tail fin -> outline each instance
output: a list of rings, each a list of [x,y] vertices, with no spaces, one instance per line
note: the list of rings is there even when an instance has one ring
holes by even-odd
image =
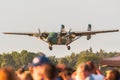
[[[88,31],[91,31],[91,26],[92,28],[91,24],[88,24]]]
[[[88,30],[86,31],[91,31],[91,26],[92,28],[91,24],[88,24]],[[90,40],[91,39],[91,35],[87,35],[87,40]]]
[[[62,23],[60,33],[63,33],[67,31],[65,31],[65,27]]]

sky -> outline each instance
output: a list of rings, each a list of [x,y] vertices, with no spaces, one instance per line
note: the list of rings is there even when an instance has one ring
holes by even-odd
[[[120,52],[120,32],[102,34],[94,35],[91,40],[86,40],[86,37],[82,37],[74,42],[70,44],[71,48],[72,49],[68,51],[66,46],[61,46],[57,45],[53,46],[53,50],[51,51],[49,50],[48,45],[48,44],[34,37],[25,36],[11,35],[5,35],[1,33],[4,32],[38,32],[38,27],[42,31],[55,32],[55,31],[59,32],[61,27],[61,24],[64,24],[67,32],[71,27],[72,31],[86,31],[88,26],[88,24],[92,24],[92,30],[103,30],[116,29],[120,29],[120,0],[0,0],[0,53],[7,52],[17,51],[19,52],[23,50],[27,50],[31,52],[42,52],[46,54],[47,56],[51,56],[55,55],[57,57],[62,57],[68,55],[69,55],[73,52],[78,53],[81,51],[88,49],[92,47],[94,52],[98,51],[101,49],[105,50],[107,52],[112,52],[117,51],[115,52]]]

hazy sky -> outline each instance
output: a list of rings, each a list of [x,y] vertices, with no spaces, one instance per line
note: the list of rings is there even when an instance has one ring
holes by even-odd
[[[71,49],[69,52],[66,47],[67,46],[53,46],[53,50],[51,52],[48,48],[48,44],[47,44],[40,40],[34,37],[25,36],[7,35],[2,34],[2,32],[38,32],[38,28],[40,28],[42,32],[43,31],[59,31],[61,26],[61,24],[65,24],[67,32],[71,27],[73,32],[74,31],[86,31],[87,29],[87,25],[89,24],[93,24],[92,29],[95,30],[119,29],[120,29],[120,0],[0,0],[0,53],[4,52],[19,51],[23,50],[24,49],[33,52],[40,52],[40,51],[46,54],[47,55],[54,55],[58,57],[69,55],[73,52],[79,53],[80,51],[85,50],[90,48],[90,46],[92,47],[95,52],[101,50],[99,49],[103,49],[108,52],[113,51],[120,51],[120,32],[114,33],[99,34],[94,36],[92,36],[92,39],[88,41],[85,36],[76,41],[71,44],[70,43]]]

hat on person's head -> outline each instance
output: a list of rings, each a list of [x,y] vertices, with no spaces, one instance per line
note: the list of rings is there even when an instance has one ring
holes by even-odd
[[[34,58],[31,65],[31,66],[35,67],[33,66],[38,66],[43,64],[50,63],[49,59],[47,57],[43,56],[38,56]]]

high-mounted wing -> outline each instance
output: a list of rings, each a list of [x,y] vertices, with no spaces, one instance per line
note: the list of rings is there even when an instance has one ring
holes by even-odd
[[[41,33],[39,30],[39,33],[25,33],[13,32],[2,32],[5,34],[18,35],[26,35],[36,37],[43,39],[41,38],[47,38],[49,34],[50,33],[44,32]]]
[[[91,39],[91,35],[100,34],[98,33],[103,33],[114,32],[118,32],[120,30],[117,29],[115,30],[108,30],[96,31],[92,31],[80,32],[72,32],[71,31],[72,35],[79,36],[87,36],[87,40]]]
[[[88,24],[88,28],[87,31],[83,32],[73,32],[74,35],[79,36],[89,36],[94,35],[99,33],[103,33],[114,32],[118,32],[119,30],[118,29],[112,30],[107,30],[95,31],[91,31],[92,25],[90,24]]]
[[[96,31],[91,31],[79,32],[70,32],[73,34],[77,36],[81,36],[94,35],[99,33],[103,33],[114,32],[118,32],[120,30],[117,29],[115,30],[108,30]]]
[[[18,35],[23,35],[34,36],[36,37],[40,34],[38,33],[24,33],[12,32],[2,32],[5,34]]]

